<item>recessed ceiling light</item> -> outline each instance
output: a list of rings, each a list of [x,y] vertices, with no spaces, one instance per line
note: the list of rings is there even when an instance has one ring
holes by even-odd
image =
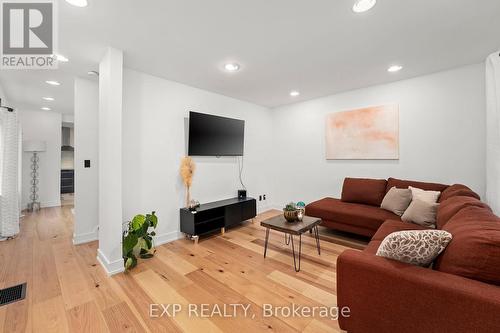
[[[399,65],[392,65],[394,66],[390,66],[388,69],[388,72],[392,72],[391,73],[400,71],[403,67]]]
[[[81,7],[86,7],[88,5],[88,1],[86,0],[67,0],[65,1],[74,6]]]
[[[51,80],[49,80],[45,81],[45,82],[50,85],[59,86],[60,84],[60,82]]]
[[[353,11],[356,13],[360,13],[365,12],[371,9],[375,6],[377,1],[375,0],[357,0],[353,7]]]
[[[42,107],[41,110],[48,111],[50,111],[52,109],[48,107]]]
[[[68,62],[69,60],[68,58],[60,54],[54,54],[53,56],[57,61],[64,62]]]
[[[43,97],[42,99],[46,101],[53,101],[56,100],[52,97]]]
[[[224,67],[226,71],[233,72],[235,72],[239,70],[240,69],[240,65],[236,63],[226,63]]]
[[[300,94],[300,92],[296,91],[291,91],[290,94],[290,96],[295,97],[299,96]]]
[[[89,71],[86,73],[90,76],[99,76],[99,72],[92,70],[90,71]]]

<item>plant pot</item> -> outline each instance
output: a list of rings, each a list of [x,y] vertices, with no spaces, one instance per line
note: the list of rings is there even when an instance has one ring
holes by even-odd
[[[298,211],[296,210],[292,211],[288,211],[284,210],[284,216],[288,223],[289,222],[293,222],[297,221],[298,217],[297,216]]]

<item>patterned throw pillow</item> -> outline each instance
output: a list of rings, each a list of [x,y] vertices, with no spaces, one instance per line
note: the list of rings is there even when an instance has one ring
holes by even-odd
[[[376,255],[419,266],[428,267],[435,259],[446,247],[452,241],[452,235],[446,231],[440,230],[412,230],[408,231],[401,231],[392,233],[385,237],[378,249]]]

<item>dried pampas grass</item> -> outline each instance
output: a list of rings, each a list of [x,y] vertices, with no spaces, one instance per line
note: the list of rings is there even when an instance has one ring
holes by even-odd
[[[195,164],[192,158],[185,156],[181,161],[180,174],[183,180],[183,182],[186,187],[186,207],[190,206],[189,205],[190,199],[190,188],[192,184],[195,168]]]
[[[180,173],[183,180],[185,186],[189,188],[192,184],[193,177],[195,169],[195,164],[191,157],[184,157],[181,162]]]

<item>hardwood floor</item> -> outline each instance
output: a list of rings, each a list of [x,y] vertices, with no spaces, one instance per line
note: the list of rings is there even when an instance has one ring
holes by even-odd
[[[72,246],[73,218],[70,206],[42,209],[39,213],[25,215],[21,223],[21,233],[16,239],[0,243],[0,289],[27,281],[28,287],[26,299],[0,308],[0,332],[150,332],[255,332],[266,331],[289,332],[340,332],[337,322],[327,318],[305,318],[276,316],[264,317],[261,308],[265,304],[288,307],[293,303],[304,306],[334,306],[336,301],[335,290],[335,264],[337,256],[347,248],[362,248],[365,243],[334,234],[325,230],[321,231],[321,256],[317,255],[314,238],[307,234],[303,239],[302,272],[294,273],[290,248],[284,244],[284,235],[272,231],[267,258],[263,258],[265,230],[258,224],[261,219],[280,213],[273,210],[260,215],[253,221],[228,230],[225,234],[200,239],[198,246],[185,239],[159,246],[154,258],[143,261],[130,273],[108,277],[96,260],[97,242],[76,246]],[[217,316],[211,318],[189,317],[187,308],[189,303],[217,305],[222,309],[225,304],[244,304],[255,317],[245,317],[241,308],[236,319]],[[150,303],[170,304],[179,303],[184,309],[174,317],[150,317]]]

